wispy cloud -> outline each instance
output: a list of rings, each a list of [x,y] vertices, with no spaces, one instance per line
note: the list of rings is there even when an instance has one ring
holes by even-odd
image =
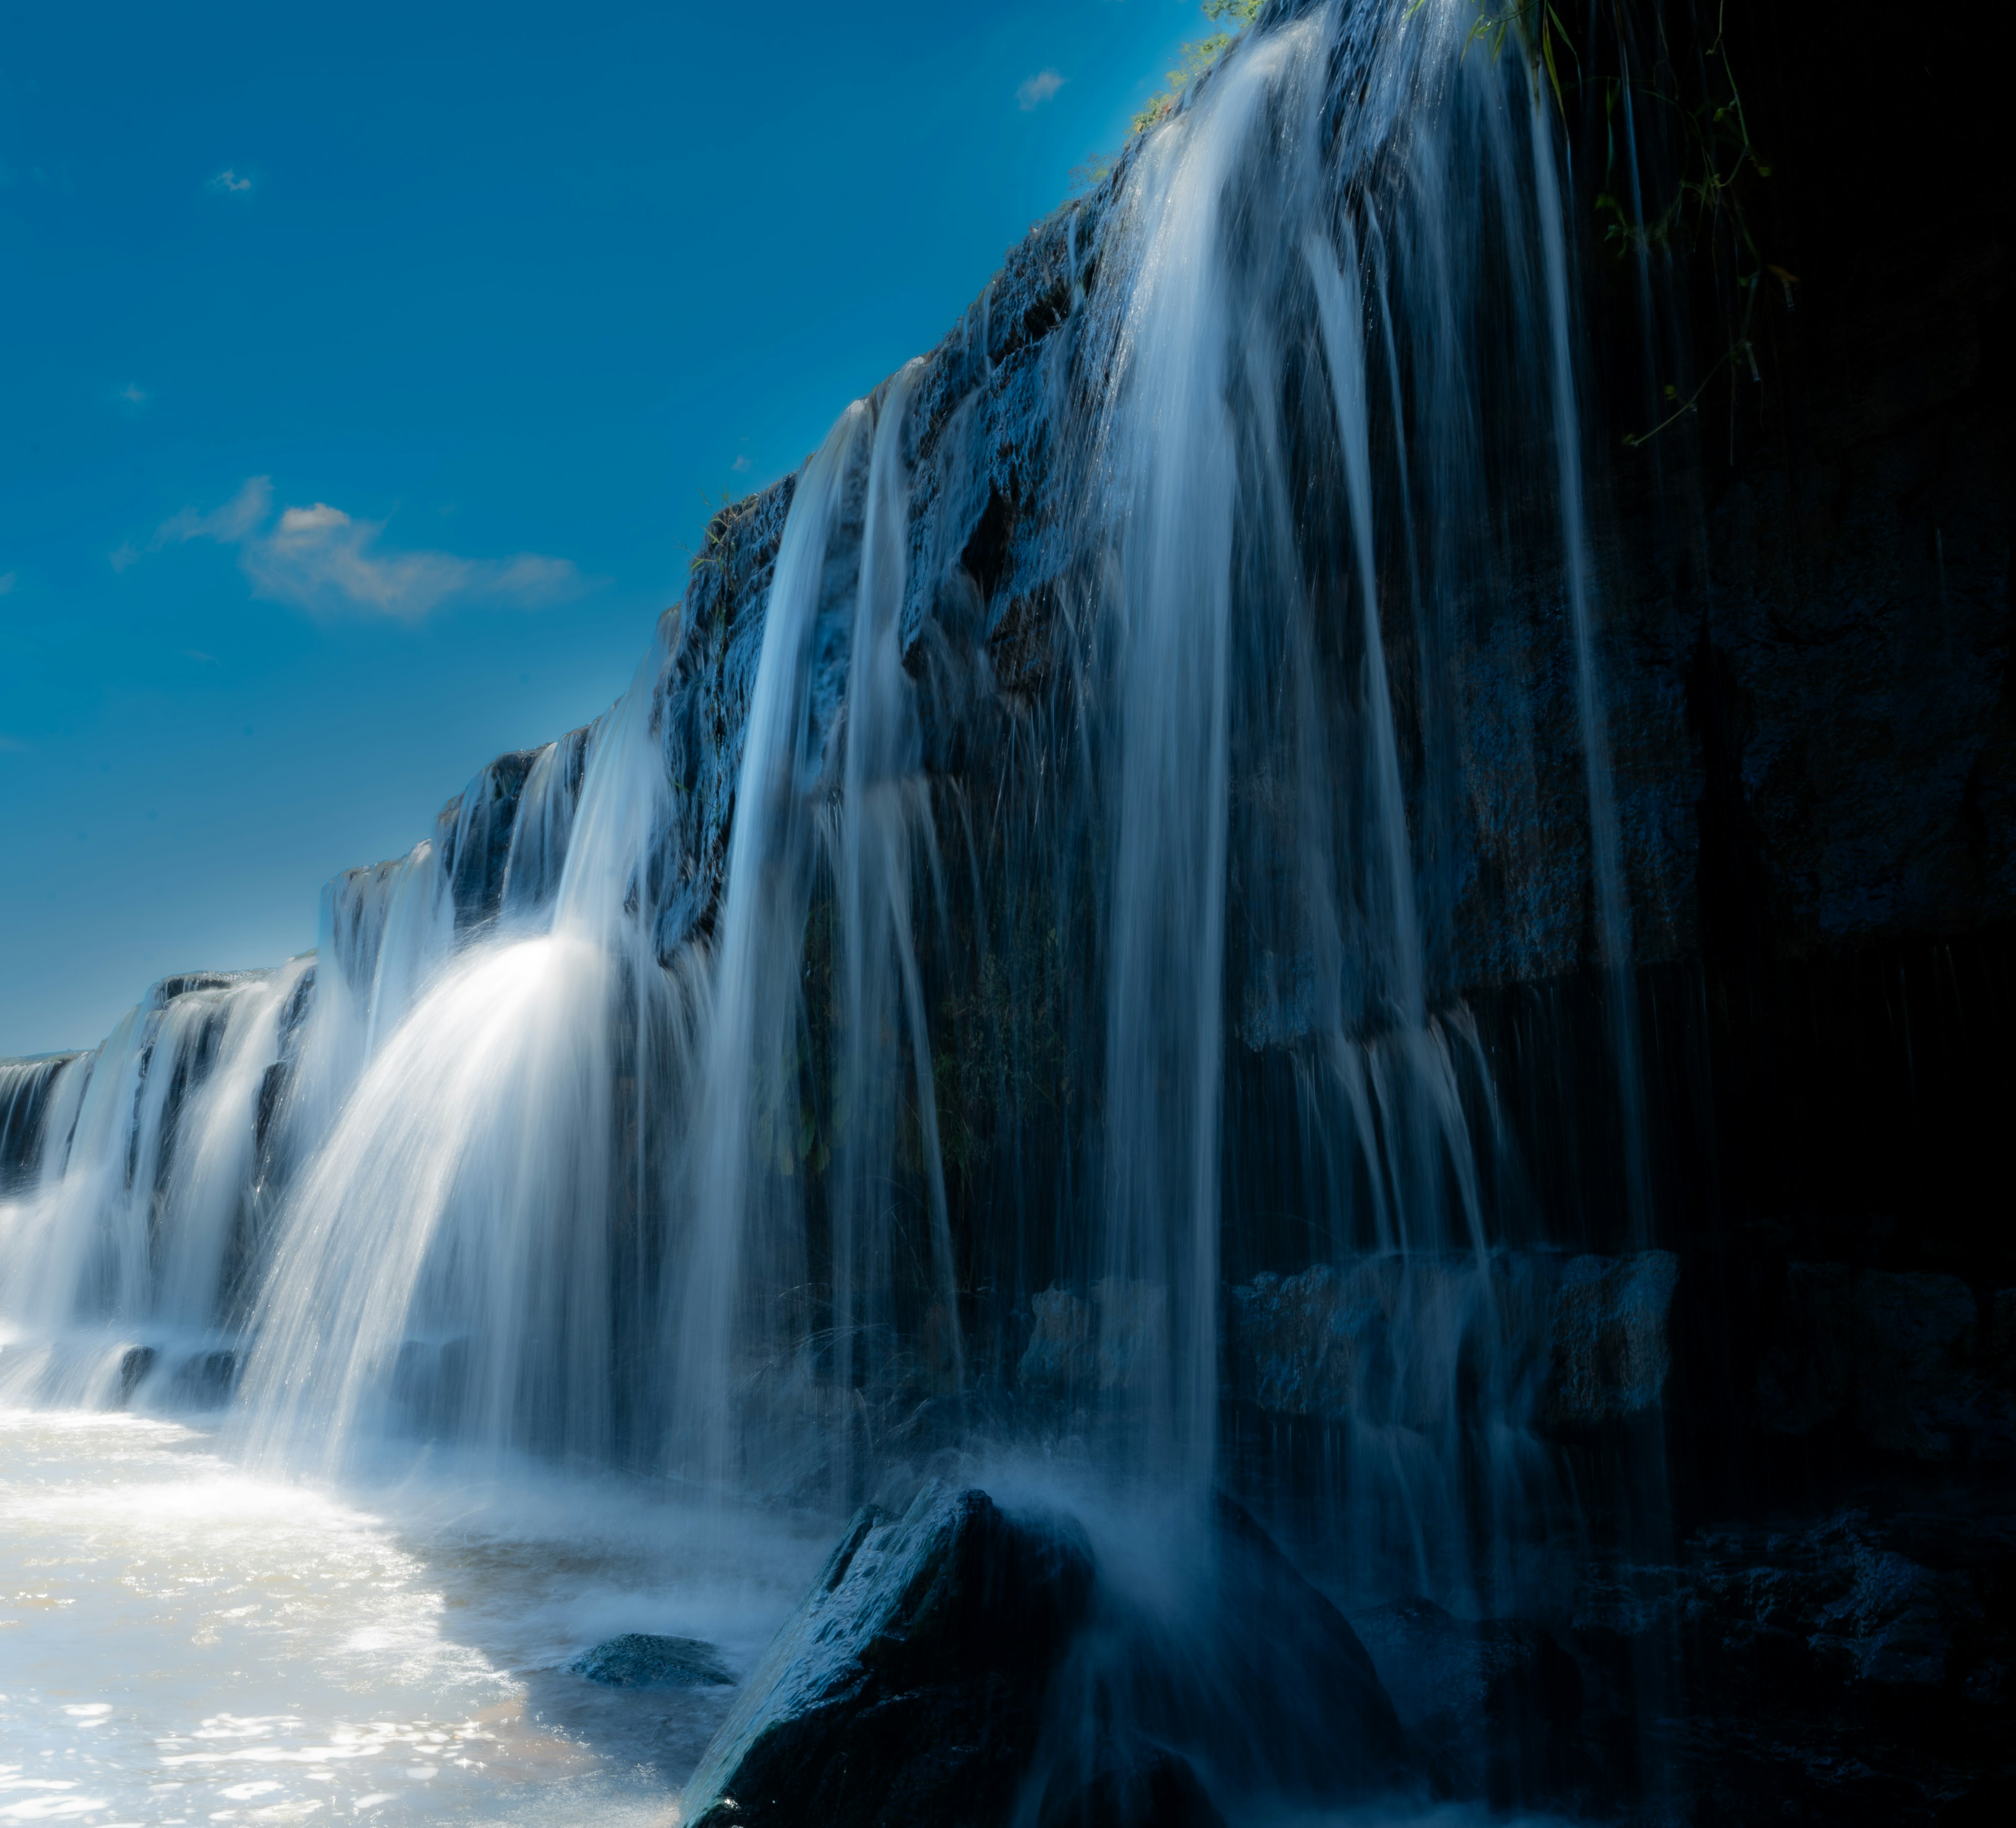
[[[748,472],[751,466],[751,459],[746,453],[736,456],[730,465],[731,471],[736,473],[743,473]]]
[[[1046,68],[1024,80],[1016,90],[1016,98],[1021,111],[1031,111],[1052,98],[1067,81],[1055,68]]]
[[[4,574],[0,574],[0,596],[5,596],[13,591],[17,581],[17,573],[10,570]]]
[[[117,390],[115,397],[132,405],[137,406],[144,403],[149,398],[146,390],[139,387],[136,383],[129,382],[124,387]]]
[[[589,585],[570,560],[524,553],[505,560],[475,560],[435,550],[388,550],[380,544],[384,523],[358,520],[326,502],[284,508],[273,521],[271,478],[250,477],[229,501],[205,513],[187,509],[162,524],[145,549],[149,552],[200,538],[237,548],[239,563],[257,597],[323,615],[360,611],[416,622],[449,599],[485,600],[532,609],[576,596]],[[128,545],[110,555],[114,570],[123,570],[142,555]]]
[[[247,177],[239,177],[232,168],[226,168],[210,179],[208,187],[215,191],[228,194],[241,194],[249,193],[253,188],[252,181]]]
[[[22,741],[0,732],[0,752],[23,753],[27,751],[28,745]]]

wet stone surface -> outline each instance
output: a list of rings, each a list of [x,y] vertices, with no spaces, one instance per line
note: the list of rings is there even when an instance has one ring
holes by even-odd
[[[1036,1751],[1046,1682],[1089,1605],[1093,1579],[1089,1550],[1071,1526],[1007,1517],[984,1492],[927,1486],[901,1518],[871,1506],[858,1513],[802,1605],[774,1641],[686,1787],[685,1815],[696,1827],[819,1823],[836,1828],[1005,1822]]]
[[[629,1633],[596,1646],[568,1666],[571,1671],[589,1681],[613,1686],[645,1689],[733,1686],[736,1679],[714,1646],[699,1639]]]

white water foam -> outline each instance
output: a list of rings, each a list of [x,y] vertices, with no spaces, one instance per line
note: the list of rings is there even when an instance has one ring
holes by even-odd
[[[143,1417],[12,1411],[0,1416],[0,1823],[56,1820],[85,1826],[357,1819],[377,1823],[666,1823],[674,1790],[718,1722],[728,1689],[632,1691],[599,1688],[563,1666],[601,1639],[635,1630],[704,1637],[738,1670],[754,1661],[824,1546],[776,1524],[743,1525],[733,1567],[696,1551],[678,1513],[617,1485],[466,1481],[446,1465],[351,1501],[243,1471],[196,1429]]]

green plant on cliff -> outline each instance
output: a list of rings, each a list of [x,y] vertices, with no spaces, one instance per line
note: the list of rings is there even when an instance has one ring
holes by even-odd
[[[1623,77],[1611,77],[1604,86],[1606,164],[1604,186],[1594,200],[1597,215],[1606,219],[1605,240],[1618,258],[1669,248],[1690,255],[1704,254],[1717,272],[1726,267],[1741,302],[1741,316],[1731,343],[1684,399],[1672,383],[1661,390],[1672,410],[1645,432],[1625,435],[1627,446],[1640,446],[1695,410],[1710,385],[1724,371],[1746,364],[1753,381],[1762,381],[1753,335],[1759,300],[1767,279],[1774,282],[1787,311],[1792,308],[1797,276],[1763,257],[1744,206],[1753,187],[1771,177],[1772,167],[1751,139],[1747,114],[1726,43],[1723,8],[1717,7],[1713,37],[1693,62],[1701,77],[1700,93],[1684,92],[1663,38],[1653,81],[1631,84],[1631,95],[1662,110],[1679,124],[1683,149],[1679,178],[1666,207],[1646,220],[1635,217],[1616,191],[1616,114],[1625,94]]]
[[[1726,40],[1724,5],[1717,5],[1712,38],[1694,57],[1676,57],[1669,41],[1667,17],[1658,13],[1658,52],[1650,82],[1622,74],[1602,79],[1606,171],[1593,207],[1604,224],[1604,243],[1618,259],[1663,248],[1707,258],[1718,272],[1726,268],[1741,303],[1739,321],[1729,344],[1683,398],[1676,383],[1661,388],[1670,411],[1647,430],[1624,435],[1627,447],[1641,446],[1694,412],[1718,376],[1746,365],[1754,382],[1762,380],[1753,336],[1758,301],[1766,278],[1775,281],[1787,310],[1792,308],[1796,275],[1763,257],[1744,206],[1752,186],[1771,176],[1771,166],[1754,144]],[[1566,91],[1582,87],[1581,59],[1552,0],[1474,0],[1478,14],[1463,49],[1482,40],[1496,57],[1509,38],[1520,47],[1537,74],[1543,70],[1563,119],[1568,119]],[[1682,149],[1678,176],[1665,207],[1645,220],[1634,216],[1619,193],[1618,116],[1628,85],[1633,103],[1649,103],[1676,124]],[[1696,71],[1697,85],[1683,85],[1679,71]]]
[[[1138,136],[1172,113],[1192,84],[1214,65],[1258,15],[1265,0],[1203,0],[1202,10],[1207,20],[1222,28],[1203,38],[1183,45],[1179,67],[1166,73],[1166,85],[1132,117],[1131,133]]]
[[[1487,45],[1494,59],[1501,54],[1509,36],[1521,47],[1536,67],[1545,70],[1558,106],[1566,113],[1557,45],[1557,39],[1569,59],[1575,59],[1572,41],[1551,0],[1512,0],[1496,8],[1488,0],[1474,0],[1477,15],[1464,45],[1463,53],[1481,40]],[[1415,0],[1409,16],[1421,9],[1427,0]]]

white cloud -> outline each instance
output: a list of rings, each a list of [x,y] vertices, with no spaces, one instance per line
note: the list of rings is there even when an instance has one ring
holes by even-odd
[[[207,514],[199,515],[194,509],[185,509],[160,526],[146,549],[150,552],[197,538],[207,538],[227,545],[246,541],[271,513],[272,487],[269,476],[248,477],[234,498]]]
[[[206,514],[187,509],[161,524],[146,550],[203,538],[238,548],[239,565],[257,597],[325,615],[359,610],[416,622],[449,599],[481,599],[532,608],[571,598],[589,586],[570,560],[524,553],[502,560],[474,560],[438,551],[388,551],[380,546],[384,523],[361,520],[327,503],[286,507],[272,525],[272,479],[250,477],[231,500]],[[111,555],[114,570],[123,570],[141,556],[128,545]]]
[[[134,383],[129,383],[126,387],[117,390],[117,398],[135,405],[143,404],[148,398],[146,392]]]
[[[736,456],[730,466],[731,471],[738,473],[746,473],[751,468],[751,459],[746,453]]]
[[[227,168],[209,180],[209,188],[228,194],[239,194],[249,193],[253,187],[250,178],[239,176],[233,169]]]
[[[11,592],[17,582],[17,574],[11,570],[3,574],[0,574],[0,596],[5,596]]]
[[[1021,82],[1015,92],[1019,107],[1024,111],[1031,111],[1053,97],[1067,81],[1055,68],[1046,68]]]

